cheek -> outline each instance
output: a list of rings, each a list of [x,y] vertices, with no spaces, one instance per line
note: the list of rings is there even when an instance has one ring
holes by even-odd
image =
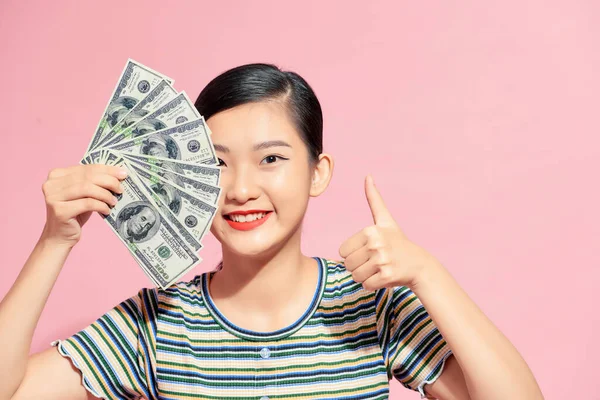
[[[288,168],[282,168],[274,173],[266,179],[264,184],[267,189],[269,197],[277,209],[294,210],[298,210],[298,212],[303,212],[308,200],[310,186],[307,172],[297,166],[289,165]]]

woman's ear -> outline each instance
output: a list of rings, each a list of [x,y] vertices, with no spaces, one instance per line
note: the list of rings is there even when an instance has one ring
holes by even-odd
[[[318,196],[324,192],[328,185],[332,177],[334,166],[333,156],[325,153],[321,153],[315,166],[314,167],[312,175],[312,180],[309,194],[312,198]]]

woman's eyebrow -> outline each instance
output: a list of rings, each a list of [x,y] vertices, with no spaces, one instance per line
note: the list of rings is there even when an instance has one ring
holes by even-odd
[[[267,141],[259,143],[253,146],[253,150],[256,151],[273,147],[293,147],[286,142],[282,140],[273,140],[271,141]],[[218,144],[213,144],[215,151],[219,151],[225,153],[229,153],[230,149],[226,146]]]
[[[273,140],[271,141],[267,141],[260,143],[257,144],[253,146],[253,150],[256,151],[273,147],[289,147],[291,148],[292,146],[286,142],[282,140]]]

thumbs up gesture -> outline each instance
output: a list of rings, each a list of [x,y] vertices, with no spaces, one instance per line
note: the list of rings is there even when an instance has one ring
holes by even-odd
[[[361,283],[366,290],[373,291],[386,287],[406,286],[412,289],[416,284],[427,266],[433,263],[439,263],[434,257],[425,250],[408,240],[388,210],[379,192],[375,186],[371,176],[367,176],[365,182],[365,192],[372,215],[374,224],[363,229],[345,241],[339,249],[340,256],[345,259],[345,268],[351,272],[355,282]]]

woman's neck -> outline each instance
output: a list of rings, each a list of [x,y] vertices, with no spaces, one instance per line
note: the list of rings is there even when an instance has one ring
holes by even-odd
[[[250,257],[236,254],[223,247],[223,268],[214,275],[211,281],[210,294],[216,302],[231,302],[237,304],[243,304],[246,310],[258,312],[271,312],[279,304],[285,307],[285,303],[304,298],[310,298],[314,293],[318,279],[318,268],[315,260],[302,254],[300,246],[300,230],[297,235],[293,235],[280,249],[254,257]],[[276,298],[278,303],[273,303]]]

